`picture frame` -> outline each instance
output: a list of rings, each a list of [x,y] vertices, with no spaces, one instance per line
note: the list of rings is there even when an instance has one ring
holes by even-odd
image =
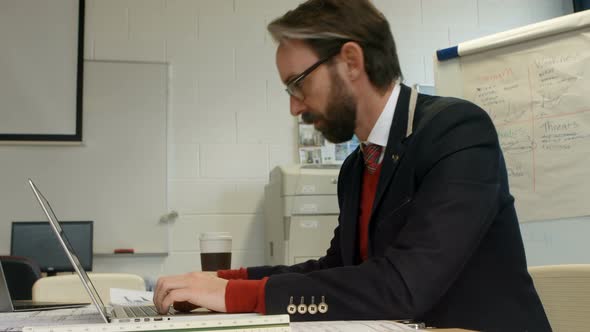
[[[85,0],[55,0],[44,2],[33,0],[1,0],[0,5],[0,30],[11,32],[0,35],[0,41],[7,52],[0,53],[0,144],[35,142],[81,142],[83,138],[83,105]]]
[[[358,138],[355,136],[349,141],[337,144],[333,144],[325,139],[321,132],[317,131],[312,124],[306,124],[299,121],[298,126],[299,133],[298,138],[299,164],[309,167],[332,167],[341,165],[349,154],[353,152],[358,147],[359,143]]]

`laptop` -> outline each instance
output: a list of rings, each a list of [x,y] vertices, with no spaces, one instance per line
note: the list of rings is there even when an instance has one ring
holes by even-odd
[[[13,312],[28,311],[49,310],[56,309],[73,308],[88,305],[88,303],[64,303],[44,302],[21,300],[12,300],[2,265],[0,263],[0,312]]]
[[[30,178],[28,182],[44,212],[49,221],[50,225],[66,255],[70,261],[79,277],[92,302],[96,307],[105,323],[118,323],[141,322],[164,321],[170,321],[179,319],[186,320],[190,317],[197,320],[196,316],[213,313],[211,312],[186,313],[178,312],[171,308],[167,315],[160,315],[154,306],[105,306],[88,275],[82,266],[67,237],[63,231],[58,220],[47,199],[41,193]]]

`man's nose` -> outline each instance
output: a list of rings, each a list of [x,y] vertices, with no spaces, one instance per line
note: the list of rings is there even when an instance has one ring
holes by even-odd
[[[306,107],[304,103],[298,99],[292,96],[290,98],[290,111],[293,116],[298,116],[306,110]]]

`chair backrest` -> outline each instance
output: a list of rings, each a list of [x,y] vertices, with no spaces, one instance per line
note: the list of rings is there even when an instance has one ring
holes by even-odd
[[[544,307],[553,330],[557,332],[561,331],[574,332],[588,331],[590,327],[590,264],[571,264],[567,265],[558,265],[529,267],[529,271]]]
[[[78,276],[74,274],[69,274],[65,275],[60,275],[38,279],[33,287],[32,296],[33,301],[54,302],[91,302],[90,298]],[[118,288],[145,291],[146,289],[144,279],[138,275],[122,273],[90,273],[88,274],[100,297],[105,304],[110,303],[110,288]]]
[[[32,300],[32,286],[41,276],[41,272],[38,264],[29,258],[17,256],[0,256],[1,265],[2,264],[8,287],[12,300]]]

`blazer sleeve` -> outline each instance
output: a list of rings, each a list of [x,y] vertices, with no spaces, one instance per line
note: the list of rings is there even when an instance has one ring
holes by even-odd
[[[495,217],[499,208],[500,166],[501,154],[495,129],[487,114],[475,105],[466,102],[439,112],[414,140],[412,149],[417,155],[413,174],[402,175],[416,177],[418,184],[408,207],[406,222],[397,236],[391,239],[384,256],[372,258],[357,266],[346,266],[320,270],[304,274],[286,273],[269,277],[265,294],[267,314],[285,313],[292,297],[297,305],[302,297],[309,305],[312,296],[316,304],[323,298],[329,309],[323,314],[290,316],[292,320],[393,319],[407,319],[418,318],[437,303],[460,273],[468,260],[473,254]],[[395,218],[395,211],[380,213],[385,218]]]

